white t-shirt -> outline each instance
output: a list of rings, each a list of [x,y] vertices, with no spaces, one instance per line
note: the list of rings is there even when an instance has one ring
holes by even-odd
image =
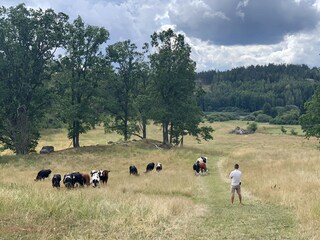
[[[231,179],[231,185],[234,186],[239,185],[241,180],[241,171],[237,169],[236,169],[232,171],[229,176]]]

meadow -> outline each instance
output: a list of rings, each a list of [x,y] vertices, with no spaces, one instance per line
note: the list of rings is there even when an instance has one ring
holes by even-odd
[[[237,126],[246,127],[247,122],[235,121],[211,123],[215,130],[213,141],[197,143],[193,138],[187,137],[184,142],[184,146],[166,150],[156,148],[154,144],[161,139],[161,130],[159,126],[150,125],[148,129],[148,141],[139,141],[122,142],[120,136],[115,134],[105,134],[102,127],[98,126],[80,137],[81,149],[72,149],[65,130],[44,130],[37,151],[44,145],[54,145],[56,152],[47,155],[33,154],[26,156],[14,156],[6,152],[0,157],[0,239],[320,239],[320,194],[317,188],[320,184],[319,171],[319,143],[313,139],[308,140],[304,138],[299,126],[284,126],[289,130],[287,134],[282,133],[279,126],[259,123],[257,133],[250,135],[233,135],[228,132]],[[93,169],[110,169],[108,184],[96,188],[86,187],[69,190],[62,186],[60,190],[52,188],[50,178],[40,182],[34,181],[37,171],[48,167],[55,173],[63,174],[74,171],[89,173]],[[239,205],[237,197],[234,205],[230,205],[230,183],[228,176],[235,163],[239,163],[242,176],[243,205]],[[200,156],[208,156],[209,176],[195,176],[192,170],[193,163]],[[164,171],[144,173],[146,164],[150,162],[162,162]],[[128,170],[130,164],[135,164],[140,172],[139,176],[130,176]],[[288,134],[292,128],[299,134],[295,136]]]

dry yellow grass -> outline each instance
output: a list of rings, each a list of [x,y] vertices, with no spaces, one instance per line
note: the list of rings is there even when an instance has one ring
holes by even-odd
[[[243,136],[233,136],[221,134],[236,125],[241,123],[231,122],[223,127],[217,135],[222,137],[216,140],[217,144],[234,145],[233,149],[228,154],[224,156],[220,163],[222,167],[223,175],[226,179],[230,170],[235,162],[239,163],[240,167],[243,172],[243,185],[244,189],[263,201],[282,205],[288,207],[293,208],[300,225],[300,234],[307,239],[320,239],[320,192],[317,190],[320,185],[320,158],[318,144],[314,139],[308,140],[303,137],[279,134],[264,134],[258,133],[253,135]],[[260,125],[260,128],[273,128],[275,126],[264,125]]]
[[[184,239],[271,239],[301,239],[320,239],[320,194],[316,189],[320,185],[319,170],[319,152],[316,140],[309,141],[300,136],[283,135],[276,133],[280,126],[258,125],[258,133],[246,136],[231,135],[228,132],[237,126],[246,127],[246,122],[213,123],[214,141],[198,143],[187,136],[184,148],[178,148],[168,151],[158,150],[151,144],[143,144],[139,142],[123,143],[105,146],[110,141],[118,141],[120,136],[113,134],[105,134],[101,126],[80,137],[81,146],[93,145],[96,147],[84,147],[78,150],[68,149],[70,142],[66,137],[66,130],[45,130],[37,151],[44,145],[53,145],[58,152],[48,155],[31,155],[27,157],[19,157],[3,158],[0,167],[0,195],[5,197],[0,197],[0,213],[1,219],[0,236],[7,236],[3,239]],[[40,168],[49,168],[62,174],[73,171],[88,172],[93,169],[111,169],[108,185],[94,189],[90,187],[69,191],[62,187],[59,192],[52,188],[50,181],[36,182],[32,181]],[[250,203],[243,208],[232,208],[229,204],[229,181],[227,177],[235,162],[239,162],[243,175],[244,204]],[[195,178],[190,168],[194,161],[200,154],[209,156],[210,176]],[[147,162],[162,162],[165,171],[143,174]],[[161,139],[161,132],[158,126],[150,126],[148,134],[149,139]],[[128,175],[128,166],[135,163],[141,175],[137,177]],[[299,224],[299,232],[294,235],[294,220],[288,212],[292,211]],[[244,220],[238,225],[233,221],[235,212]],[[199,229],[208,234],[198,234]],[[273,134],[264,134],[270,130]]]

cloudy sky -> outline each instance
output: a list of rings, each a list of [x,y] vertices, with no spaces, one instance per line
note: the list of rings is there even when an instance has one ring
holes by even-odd
[[[320,67],[320,0],[40,0],[24,0],[27,7],[47,9],[51,8],[58,12],[63,12],[69,15],[71,21],[80,15],[87,24],[105,27],[110,33],[109,44],[128,39],[140,46],[145,42],[150,42],[150,35],[155,31],[166,29],[171,26],[175,31],[185,35],[188,42],[192,48],[192,58],[197,64],[197,71],[212,70],[225,70],[241,66],[273,63],[278,64],[285,63],[306,64],[310,67]],[[6,7],[18,5],[22,1],[10,0],[1,0],[1,4]]]

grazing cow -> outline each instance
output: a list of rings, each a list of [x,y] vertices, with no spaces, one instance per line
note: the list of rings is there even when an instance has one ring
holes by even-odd
[[[162,170],[162,164],[161,163],[157,163],[156,168],[157,173],[158,172]]]
[[[149,172],[153,170],[155,166],[155,163],[152,162],[147,164],[145,173]]]
[[[83,184],[89,186],[90,184],[90,178],[89,174],[81,174],[83,178]]]
[[[131,165],[129,168],[129,172],[131,176],[132,173],[132,175],[136,175],[137,176],[138,175],[138,171],[135,165]]]
[[[73,187],[80,185],[78,186],[82,186],[84,185],[84,181],[82,175],[78,172],[72,172],[74,173],[69,173],[64,176],[63,182],[67,188],[75,188]]]
[[[108,173],[111,171],[107,170],[99,170],[99,174],[100,180],[103,184],[106,183],[107,185],[108,179]]]
[[[208,170],[206,166],[206,163],[203,162],[199,162],[200,173],[201,175],[205,172],[206,175],[208,175]]]
[[[45,170],[40,170],[37,175],[35,181],[41,180],[45,180],[43,179],[48,178],[52,171],[49,169],[43,169]]]
[[[207,164],[202,161],[198,161],[198,160],[194,163],[193,168],[195,175],[201,174],[199,175],[201,175],[205,172],[207,176],[208,174],[208,170],[206,166],[206,165]]]
[[[202,156],[196,160],[200,162],[200,163],[203,162],[206,164],[207,164],[207,159],[209,158],[205,157]]]
[[[199,174],[200,173],[200,169],[199,162],[198,160],[197,162],[193,164],[193,168],[195,175]]]
[[[69,173],[68,173],[64,175],[63,182],[66,188],[70,189],[70,188],[74,187],[72,179],[72,175]]]
[[[83,186],[84,186],[84,182],[83,177],[79,172],[75,172],[70,175],[72,175],[73,185],[74,187],[78,185]]]
[[[100,178],[99,171],[92,172],[91,170],[91,183],[93,187],[97,187],[98,186],[100,182]]]
[[[53,178],[52,179],[52,187],[60,188],[61,175],[59,174],[54,174]]]

